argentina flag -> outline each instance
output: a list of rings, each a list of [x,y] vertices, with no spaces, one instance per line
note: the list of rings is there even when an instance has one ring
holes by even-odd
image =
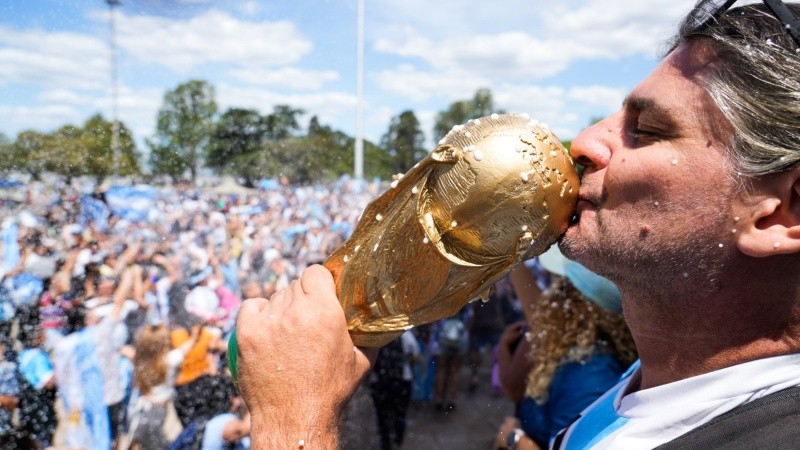
[[[151,211],[155,208],[156,198],[156,191],[152,187],[146,186],[111,186],[106,193],[106,201],[113,215],[129,221],[146,221]]]
[[[96,228],[102,232],[106,231],[110,212],[108,206],[102,201],[89,195],[83,195],[80,200],[80,210],[79,223],[83,229],[91,222]]]

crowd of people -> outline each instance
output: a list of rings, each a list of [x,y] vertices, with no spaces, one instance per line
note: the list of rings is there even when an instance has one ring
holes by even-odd
[[[123,443],[134,448],[161,449],[195,440],[207,448],[223,448],[224,442],[246,445],[250,419],[227,371],[226,344],[243,298],[267,297],[285,286],[309,264],[318,262],[344,241],[378,186],[346,179],[329,186],[305,187],[285,186],[248,195],[209,194],[199,190],[161,189],[144,220],[129,220],[111,210],[100,224],[86,212],[86,194],[68,185],[31,184],[17,187],[24,195],[0,201],[2,228],[0,300],[0,344],[3,357],[0,375],[0,447],[45,448],[58,444],[71,448],[118,448]],[[99,202],[105,201],[102,189],[87,194]],[[169,427],[169,411],[174,409],[178,421]],[[56,428],[64,430],[59,440],[55,438]]]

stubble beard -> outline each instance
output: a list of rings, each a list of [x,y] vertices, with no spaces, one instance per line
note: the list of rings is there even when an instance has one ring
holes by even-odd
[[[706,297],[720,291],[722,287],[722,278],[726,265],[726,254],[730,249],[721,246],[726,219],[719,211],[712,211],[708,208],[704,211],[697,211],[697,204],[675,215],[679,217],[691,217],[700,216],[706,218],[691,232],[679,232],[680,226],[661,219],[661,229],[655,226],[642,234],[640,226],[628,220],[621,224],[606,223],[600,214],[595,215],[595,232],[567,233],[559,245],[566,256],[581,263],[591,270],[609,279],[619,286],[626,296],[634,296],[661,306],[666,302],[673,305],[682,300],[694,304]]]

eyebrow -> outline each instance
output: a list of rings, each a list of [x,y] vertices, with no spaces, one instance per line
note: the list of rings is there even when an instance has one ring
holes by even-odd
[[[673,117],[669,109],[655,101],[654,98],[633,96],[629,95],[623,100],[622,105],[624,110],[638,113],[647,112],[659,121],[671,123],[674,122]]]

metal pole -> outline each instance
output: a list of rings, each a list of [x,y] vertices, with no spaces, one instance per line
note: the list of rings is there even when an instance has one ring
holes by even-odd
[[[363,88],[364,81],[363,78],[364,65],[363,61],[364,57],[364,0],[358,0],[358,25],[357,48],[357,72],[356,76],[357,80],[356,92],[357,96],[356,115],[356,125],[354,169],[354,175],[356,179],[363,179],[364,174],[363,171],[363,128],[364,124],[363,113],[364,97]]]
[[[105,0],[109,6],[110,21],[109,19],[110,37],[111,64],[112,100],[112,124],[111,147],[113,154],[113,173],[115,177],[119,177],[120,162],[119,139],[118,102],[118,75],[115,18],[114,7],[120,5],[120,0]]]

